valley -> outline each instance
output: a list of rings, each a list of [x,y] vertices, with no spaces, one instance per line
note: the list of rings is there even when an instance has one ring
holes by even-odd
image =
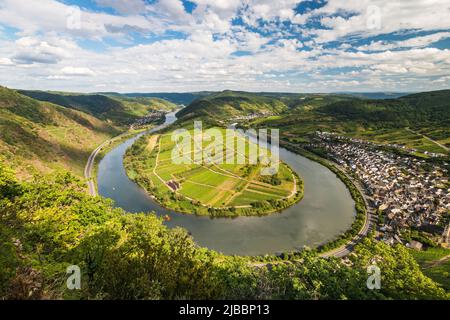
[[[447,305],[434,300],[450,300],[450,1],[440,0],[389,1],[291,0],[39,0],[0,0],[0,309],[9,304],[15,317],[28,310],[36,317],[43,302],[26,307],[25,300],[65,300],[87,314],[88,306],[97,306],[118,316],[131,317],[135,312],[172,318],[288,319],[291,314],[324,313],[363,316],[351,307],[355,302],[369,304],[385,318],[389,314],[378,300],[413,300],[429,311]],[[412,308],[399,306],[403,316],[416,312],[415,302]],[[65,314],[53,309],[44,316]]]
[[[85,164],[92,151],[103,142],[129,130],[130,125],[154,110],[160,111],[161,108],[150,103],[145,106],[137,102],[140,108],[126,106],[105,96],[64,94],[60,93],[31,92],[17,91],[6,88],[0,86],[0,127],[0,143],[1,157],[8,163],[20,169],[20,175],[24,178],[29,178],[35,173],[49,173],[59,170],[68,170],[80,177],[83,176]],[[167,108],[161,110],[170,110],[176,106],[165,100]],[[38,99],[28,97],[20,92],[34,96]],[[132,102],[132,97],[127,99]],[[107,113],[108,117],[103,116]],[[112,113],[113,117],[109,118]]]
[[[66,170],[80,177],[86,169],[91,194],[112,199],[116,206],[131,212],[155,212],[172,231],[180,227],[187,229],[197,245],[220,252],[213,260],[238,255],[249,268],[263,268],[276,265],[304,263],[309,250],[321,257],[338,257],[347,263],[369,243],[372,251],[378,246],[371,242],[386,243],[385,254],[394,247],[420,241],[432,250],[439,240],[439,230],[447,221],[445,210],[440,212],[435,231],[418,231],[405,226],[398,239],[394,228],[393,242],[381,232],[378,214],[359,178],[338,164],[329,152],[317,149],[317,133],[331,132],[351,141],[361,139],[373,142],[377,148],[429,162],[431,166],[444,165],[448,155],[448,139],[446,118],[436,118],[433,110],[421,112],[418,120],[409,116],[403,121],[392,121],[385,104],[394,105],[398,102],[370,101],[341,94],[315,95],[262,93],[258,94],[227,91],[200,96],[178,112],[170,102],[149,101],[143,98],[84,95],[57,93],[61,97],[66,97],[65,106],[54,105],[55,94],[40,96],[41,101],[23,95],[13,90],[2,88],[3,125],[9,125],[2,135],[2,156],[19,170],[18,177],[26,181],[33,174],[46,174]],[[226,136],[225,128],[232,124],[240,128],[279,127],[281,140],[279,170],[275,176],[264,177],[260,174],[261,164],[226,164],[228,143],[220,147],[210,140],[195,151],[195,142],[189,141],[190,149],[180,151],[174,159],[172,151],[181,146],[170,136],[173,129],[185,129],[194,138],[192,122],[202,120],[208,129],[214,129]],[[241,157],[246,160],[260,154],[259,145],[235,135],[233,142],[243,141],[243,151],[231,153],[233,158]],[[424,272],[445,286],[446,261],[432,266],[423,263]],[[168,112],[166,123],[155,127],[159,119],[139,127],[154,112]],[[373,113],[375,107],[385,112],[375,126],[366,116],[366,112]],[[178,163],[188,158],[195,159],[200,150],[207,163]],[[57,154],[53,158],[42,151],[60,149],[63,153],[69,147],[76,151]],[[103,157],[96,166],[95,153],[89,158],[94,149]],[[347,114],[346,107],[356,105],[358,111]],[[92,108],[103,99],[108,102]],[[426,122],[426,127],[420,127],[418,121]],[[398,108],[412,108],[411,103]],[[384,223],[390,226],[391,222],[385,218]],[[17,125],[12,131],[14,120]]]

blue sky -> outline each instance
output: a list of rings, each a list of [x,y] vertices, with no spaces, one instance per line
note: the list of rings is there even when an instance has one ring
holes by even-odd
[[[309,1],[287,0],[189,0],[37,0],[32,2],[25,0],[0,0],[0,85],[16,88],[93,92],[101,91],[136,92],[220,90],[227,89],[257,91],[311,92],[362,91],[420,91],[450,88],[450,5],[447,0],[425,1],[349,0]]]

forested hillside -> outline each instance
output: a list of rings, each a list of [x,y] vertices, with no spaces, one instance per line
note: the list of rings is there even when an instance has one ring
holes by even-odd
[[[406,126],[420,124],[425,125],[429,124],[446,125],[450,125],[450,90],[445,90],[441,91],[427,92],[405,96],[397,99],[376,100],[370,99],[355,99],[327,104],[317,111],[327,114],[332,115],[345,120],[357,120],[369,123],[376,123],[380,126],[386,125],[395,126]]]
[[[16,172],[21,176],[25,177],[34,172],[46,172],[63,168],[81,176],[86,161],[93,149],[107,139],[118,134],[118,130],[107,123],[80,111],[59,106],[51,103],[38,101],[20,94],[15,91],[0,86],[0,153],[4,161],[12,164],[17,168],[21,168]]]
[[[132,93],[122,94],[122,96],[133,98],[157,98],[169,101],[175,104],[181,104],[188,105],[197,99],[206,96],[212,92],[201,92],[173,93],[167,92],[169,93]]]
[[[251,113],[260,114],[264,113],[271,114],[277,114],[287,110],[287,106],[280,99],[252,93],[231,91],[224,91],[219,93],[215,93],[196,100],[191,104],[179,112],[176,116],[186,119],[194,117],[205,117],[211,119],[223,120],[232,117],[253,114]]]
[[[36,178],[29,182],[18,182],[12,170],[0,163],[0,260],[0,299],[243,299],[446,299],[449,295],[430,279],[424,276],[407,249],[401,246],[392,247],[367,239],[358,246],[350,262],[344,263],[334,258],[324,259],[319,257],[312,251],[305,251],[293,261],[267,265],[255,264],[248,258],[225,256],[206,249],[197,247],[186,231],[178,228],[168,229],[152,214],[130,214],[118,209],[114,209],[108,200],[88,196],[81,182],[68,173]],[[366,267],[372,263],[374,255],[381,270],[381,290],[369,290],[366,285],[367,275]],[[80,291],[69,291],[66,287],[66,268],[71,265],[78,265],[82,271]]]
[[[135,115],[144,116],[150,111],[155,110],[167,112],[175,110],[177,107],[177,105],[173,103],[166,100],[160,98],[138,97],[116,96],[112,96],[112,98],[118,100],[124,104],[126,110]]]
[[[129,125],[139,118],[144,116],[154,110],[169,111],[175,109],[175,105],[167,101],[161,99],[141,98],[138,99],[121,96],[109,96],[97,94],[85,94],[67,93],[40,91],[29,91],[21,90],[19,93],[41,101],[45,101],[57,104],[65,107],[79,110],[92,115],[102,120],[109,121],[111,124],[120,126]]]
[[[293,142],[308,142],[311,135],[318,130],[338,133],[352,137],[361,138],[382,144],[399,144],[418,151],[420,156],[427,156],[423,152],[449,153],[443,146],[450,147],[450,90],[442,90],[409,95],[394,99],[367,99],[345,95],[329,94],[331,95],[307,94],[300,96],[290,96],[281,98],[290,108],[280,116],[263,119],[257,119],[252,122],[243,124],[249,126],[262,126],[280,128],[283,136]]]

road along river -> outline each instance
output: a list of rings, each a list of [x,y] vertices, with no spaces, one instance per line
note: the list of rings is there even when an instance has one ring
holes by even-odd
[[[100,195],[114,200],[116,206],[131,212],[148,212],[153,211],[160,216],[169,215],[172,221],[164,223],[170,227],[182,227],[188,230],[199,245],[227,254],[248,255],[270,254],[300,249],[304,246],[315,247],[321,244],[332,240],[350,227],[356,214],[354,207],[354,202],[344,183],[327,168],[313,161],[280,147],[280,159],[289,165],[304,181],[305,191],[303,200],[277,214],[261,217],[213,218],[179,214],[161,207],[141,188],[127,177],[123,164],[123,157],[126,151],[143,133],[134,137],[127,140],[109,152],[99,163],[98,174],[98,191]],[[176,119],[175,114],[171,113],[166,116],[166,125],[173,123]]]

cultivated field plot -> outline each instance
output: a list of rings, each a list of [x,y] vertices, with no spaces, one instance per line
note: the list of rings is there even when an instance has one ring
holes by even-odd
[[[285,163],[277,162],[278,171],[272,175],[262,175],[262,169],[268,165],[262,162],[265,158],[261,156],[265,152],[270,158],[270,152],[266,149],[262,149],[256,144],[241,136],[227,137],[224,129],[218,129],[222,134],[224,143],[218,143],[204,132],[200,144],[194,136],[193,131],[189,131],[191,137],[183,147],[173,141],[171,134],[145,137],[145,147],[141,148],[139,156],[144,167],[138,174],[144,174],[150,183],[154,194],[170,193],[182,196],[183,200],[188,200],[209,208],[241,208],[250,207],[259,202],[274,200],[287,200],[297,195],[298,187],[298,180],[291,170]],[[195,162],[196,157],[202,157],[200,162]],[[250,163],[250,159],[256,159],[256,163]]]

